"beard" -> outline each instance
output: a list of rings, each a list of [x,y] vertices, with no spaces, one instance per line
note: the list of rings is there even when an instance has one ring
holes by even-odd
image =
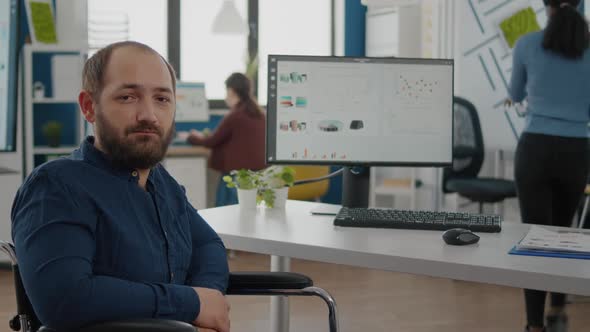
[[[172,140],[175,132],[173,123],[165,132],[161,127],[157,127],[148,122],[140,122],[139,124],[125,128],[121,137],[118,130],[105,118],[99,109],[96,114],[97,137],[101,143],[107,158],[117,167],[133,169],[150,169],[162,161]],[[135,132],[148,131],[156,135],[131,135]]]

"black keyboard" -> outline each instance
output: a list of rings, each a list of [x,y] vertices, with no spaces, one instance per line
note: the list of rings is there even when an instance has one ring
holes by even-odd
[[[380,228],[409,229],[432,230],[445,230],[455,228],[464,228],[476,232],[500,232],[502,220],[501,216],[495,215],[485,215],[469,213],[445,212],[423,211],[367,208],[349,208],[343,207],[336,216],[333,225],[351,227]]]

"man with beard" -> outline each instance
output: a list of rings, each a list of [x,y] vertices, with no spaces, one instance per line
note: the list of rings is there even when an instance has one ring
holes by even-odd
[[[79,105],[86,120],[94,125],[95,137],[89,136],[71,156],[43,164],[31,173],[17,193],[12,210],[12,233],[24,287],[42,324],[58,330],[67,330],[98,322],[137,318],[161,318],[188,322],[209,331],[229,332],[229,307],[223,294],[227,286],[228,270],[225,249],[220,239],[189,203],[183,189],[159,163],[163,159],[174,131],[175,99],[175,74],[173,69],[157,52],[145,45],[134,42],[122,42],[107,46],[88,60],[83,70],[83,89],[79,95]]]

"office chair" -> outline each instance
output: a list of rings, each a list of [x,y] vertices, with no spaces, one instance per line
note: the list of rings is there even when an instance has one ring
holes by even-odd
[[[329,181],[327,178],[326,180],[298,185],[294,185],[293,187],[289,188],[288,199],[297,200],[314,200],[319,201],[320,197],[326,194],[329,188]],[[328,175],[330,171],[329,166],[289,166],[295,170],[295,181],[318,178]]]
[[[329,332],[337,332],[339,328],[335,301],[327,291],[313,286],[313,281],[305,275],[287,272],[236,272],[230,273],[228,287],[226,295],[258,295],[281,296],[318,296],[327,303],[329,311]],[[11,243],[4,241],[0,241],[0,250],[10,257],[14,276],[17,310],[17,315],[9,321],[10,328],[14,331],[29,332],[61,332],[49,328],[43,327],[37,317],[25,291],[20,275],[15,249]],[[196,332],[195,327],[185,322],[159,319],[134,319],[122,321],[105,322],[67,332]]]
[[[483,204],[500,202],[507,198],[516,197],[516,189],[514,181],[502,179],[485,177],[478,177],[484,158],[484,149],[483,136],[477,112],[473,104],[461,97],[453,97],[454,112],[453,133],[454,137],[453,146],[453,166],[443,169],[442,186],[443,193],[456,193],[474,202],[479,203],[479,213],[483,213]]]

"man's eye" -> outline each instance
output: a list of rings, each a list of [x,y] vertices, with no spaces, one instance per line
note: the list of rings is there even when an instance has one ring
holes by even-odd
[[[133,96],[129,95],[125,95],[118,97],[119,100],[124,101],[131,101],[133,98]]]
[[[157,97],[157,100],[160,102],[164,103],[168,103],[172,100],[170,98],[166,97]]]

